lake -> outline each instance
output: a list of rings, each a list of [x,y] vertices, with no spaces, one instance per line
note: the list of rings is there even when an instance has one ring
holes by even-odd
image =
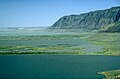
[[[119,64],[120,57],[114,56],[90,56],[70,55],[1,55],[0,58],[0,79],[103,79],[103,77],[102,75],[98,75],[97,72],[105,71],[109,70],[120,69],[120,62]]]

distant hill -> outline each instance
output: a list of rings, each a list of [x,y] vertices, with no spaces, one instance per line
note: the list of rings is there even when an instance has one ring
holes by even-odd
[[[84,13],[79,15],[74,15],[64,16],[62,17],[51,26],[50,25],[49,29],[80,29],[92,31],[93,30],[97,30],[101,32],[120,32],[120,7],[113,7],[109,9],[101,10],[93,11],[88,13]]]

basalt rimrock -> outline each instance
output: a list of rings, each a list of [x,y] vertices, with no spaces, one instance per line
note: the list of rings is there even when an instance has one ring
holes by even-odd
[[[93,11],[88,13],[84,13],[79,15],[74,15],[64,16],[62,17],[51,26],[50,25],[49,29],[83,29],[92,31],[93,30],[98,30],[102,32],[120,32],[120,7],[113,7],[109,9],[101,10]]]

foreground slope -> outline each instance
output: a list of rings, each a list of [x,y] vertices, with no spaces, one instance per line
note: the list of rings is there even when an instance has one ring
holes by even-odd
[[[106,75],[104,76],[107,77],[103,79],[120,79],[120,69],[118,70],[114,70],[102,72],[98,72],[98,74]]]

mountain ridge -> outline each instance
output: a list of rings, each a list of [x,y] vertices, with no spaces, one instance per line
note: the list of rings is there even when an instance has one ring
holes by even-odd
[[[106,27],[107,27],[109,28],[109,27],[109,25],[114,24],[114,26],[111,26],[110,28],[112,27],[114,27],[116,23],[117,25],[117,26],[116,29],[118,28],[119,29],[120,29],[120,26],[118,26],[120,22],[120,6],[116,6],[118,7],[113,7],[109,9],[101,10],[92,11],[87,13],[83,13],[79,15],[72,15],[64,16],[62,17],[51,26],[50,25],[49,29],[84,29],[92,31],[93,30],[98,30],[102,32],[108,32],[112,32],[110,31],[110,29],[109,30],[109,31],[107,31],[108,29],[102,29]],[[111,31],[114,32],[119,32],[119,30],[115,30],[114,28],[114,31]]]

